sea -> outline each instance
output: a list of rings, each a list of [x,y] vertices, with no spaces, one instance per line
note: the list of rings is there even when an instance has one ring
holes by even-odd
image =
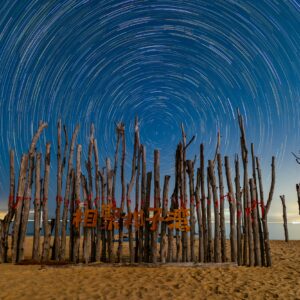
[[[268,222],[269,232],[269,236],[271,240],[283,240],[285,239],[284,235],[284,231],[283,224],[278,222],[279,223],[276,223]],[[300,240],[300,222],[295,222],[293,223],[288,223],[288,229],[289,239],[292,240]],[[27,230],[27,235],[32,236],[33,236],[34,223],[33,220],[29,220]],[[230,224],[226,222],[226,234],[227,238],[229,238],[230,228]],[[212,235],[214,231],[213,223],[212,226]],[[114,232],[117,236],[118,231]],[[124,234],[126,235],[126,230],[124,230]],[[66,227],[69,228],[69,226]],[[68,230],[67,233],[68,235]]]

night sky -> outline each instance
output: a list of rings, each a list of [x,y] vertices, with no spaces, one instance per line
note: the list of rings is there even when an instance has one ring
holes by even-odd
[[[161,177],[168,174],[174,177],[174,157],[176,145],[181,138],[180,123],[184,124],[188,138],[197,135],[186,156],[192,160],[195,154],[199,155],[199,144],[204,141],[206,159],[213,159],[218,128],[221,132],[221,153],[230,156],[232,166],[235,153],[240,153],[238,124],[236,118],[236,108],[244,116],[248,144],[254,141],[256,153],[260,156],[263,170],[266,197],[269,189],[271,156],[276,155],[276,188],[270,215],[274,219],[281,216],[281,206],[279,195],[285,194],[290,222],[297,219],[297,208],[295,184],[300,181],[300,169],[290,152],[300,152],[300,133],[299,129],[300,109],[300,0],[283,1],[231,1],[227,0],[185,1],[174,0],[166,1],[41,1],[0,0],[0,206],[3,211],[7,208],[9,184],[9,149],[15,149],[17,167],[22,153],[27,152],[31,139],[40,119],[50,124],[38,144],[37,150],[44,152],[46,141],[52,141],[50,206],[53,212],[55,204],[56,182],[56,138],[58,117],[66,125],[70,136],[77,122],[81,125],[77,143],[83,144],[83,160],[86,159],[90,123],[95,124],[97,142],[102,166],[107,155],[112,159],[116,142],[115,122],[123,121],[126,125],[127,145],[126,177],[129,182],[135,114],[139,116],[141,141],[147,148],[148,170],[153,169],[153,149],[161,149]]]

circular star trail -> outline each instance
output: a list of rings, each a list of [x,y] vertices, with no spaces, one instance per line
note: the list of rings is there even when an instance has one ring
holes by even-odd
[[[205,142],[206,158],[213,157],[218,128],[221,132],[221,150],[223,154],[232,155],[239,152],[239,134],[236,117],[236,108],[244,115],[248,142],[254,142],[268,174],[271,156],[276,155],[278,170],[284,170],[285,162],[292,159],[289,152],[299,150],[299,95],[300,1],[178,1],[68,1],[22,1],[4,0],[0,9],[0,103],[1,107],[0,130],[0,184],[2,198],[8,195],[8,149],[15,149],[18,163],[23,152],[27,152],[30,140],[41,119],[49,124],[38,145],[38,150],[43,152],[46,141],[52,141],[51,191],[55,195],[56,123],[59,117],[68,128],[69,137],[76,124],[80,124],[78,143],[83,144],[83,158],[87,157],[87,144],[90,124],[94,122],[102,166],[107,155],[112,159],[116,142],[115,123],[123,120],[126,126],[127,150],[126,174],[129,175],[134,128],[134,116],[139,115],[141,142],[146,145],[148,168],[153,168],[153,149],[161,149],[161,175],[173,174],[175,148],[181,137],[180,123],[184,124],[188,141],[193,135],[197,137],[188,150],[188,159],[199,153],[199,143]],[[6,206],[3,199],[1,205]]]

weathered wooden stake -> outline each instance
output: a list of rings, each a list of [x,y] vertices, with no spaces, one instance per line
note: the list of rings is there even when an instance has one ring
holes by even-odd
[[[204,250],[203,235],[204,237],[202,220],[201,203],[200,191],[201,179],[201,170],[199,167],[197,170],[197,177],[195,194],[196,200],[196,209],[198,224],[198,234],[199,238],[198,247],[198,261],[202,263],[204,262]]]
[[[212,262],[213,258],[213,250],[212,233],[211,214],[211,188],[209,170],[209,166],[207,169],[207,235],[208,239],[207,250],[207,262]]]
[[[214,208],[215,229],[214,240],[214,261],[217,262],[221,262],[221,256],[219,244],[219,240],[220,230],[219,226],[220,222],[219,217],[219,207],[217,190],[215,174],[214,173],[214,165],[213,161],[209,160],[208,162],[209,168],[209,174],[210,182],[212,189]]]
[[[70,150],[69,154],[67,172],[66,177],[66,184],[64,202],[61,230],[61,236],[60,255],[60,259],[61,261],[65,260],[66,244],[66,239],[67,221],[69,205],[70,197],[71,174],[71,171],[73,167],[73,156],[75,145],[75,144],[79,129],[79,125],[76,125],[75,129],[73,133],[70,146]]]
[[[166,222],[162,222],[161,227],[161,234],[160,253],[160,259],[162,263],[165,263],[166,262],[167,254],[167,241],[166,230],[167,226]],[[169,184],[170,176],[166,175],[164,178],[163,194],[162,205],[162,217],[164,220],[167,216],[168,204],[168,198]]]
[[[150,245],[150,223],[148,219],[149,217],[150,198],[151,196],[151,188],[152,172],[148,172],[147,175],[146,193],[145,208],[145,231],[144,254],[145,258],[144,259],[145,262],[150,262],[150,256],[151,252]]]
[[[289,241],[288,228],[287,221],[286,206],[285,201],[285,197],[286,196],[282,195],[280,197],[282,203],[283,211],[283,222],[285,223],[283,223],[285,238],[285,242],[288,242]]]
[[[204,262],[206,262],[208,257],[207,253],[208,249],[208,237],[207,220],[206,215],[207,217],[206,205],[205,184],[205,171],[204,150],[204,146],[203,142],[200,146],[200,175],[201,199],[202,220],[202,224],[203,242],[203,250]]]
[[[37,153],[36,158],[35,179],[35,186],[34,207],[34,233],[33,242],[32,259],[36,261],[40,261],[40,252],[39,254],[40,246],[40,221],[41,201],[40,197],[41,193],[41,178],[40,174],[41,170],[41,153]]]
[[[231,177],[231,172],[229,158],[228,156],[225,156],[225,165],[226,175],[228,190],[228,196],[227,194],[229,204],[230,216],[230,231],[231,259],[232,263],[237,261],[236,253],[237,249],[236,238],[236,231],[235,214],[236,206],[235,208],[235,203],[233,187]]]
[[[219,152],[217,155],[217,166],[218,172],[219,186],[220,206],[220,223],[221,243],[221,254],[222,262],[226,262],[226,237],[225,220],[224,209],[225,203],[224,190],[223,179],[222,164],[222,160],[221,155]]]
[[[43,244],[42,261],[44,262],[48,261],[49,257],[50,245],[50,238],[51,236],[50,225],[48,221],[48,203],[49,187],[50,165],[50,150],[51,144],[47,142],[46,147],[45,161],[44,174],[43,195],[42,203],[43,215],[43,221],[44,239]]]

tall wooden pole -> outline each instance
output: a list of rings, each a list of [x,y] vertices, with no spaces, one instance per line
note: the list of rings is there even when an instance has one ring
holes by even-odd
[[[43,196],[42,203],[43,215],[43,219],[44,239],[43,244],[42,261],[44,262],[48,261],[49,257],[50,245],[50,238],[51,234],[50,229],[50,225],[48,222],[48,202],[49,188],[50,166],[50,150],[51,144],[47,142],[46,147],[45,162],[44,175]]]
[[[35,180],[35,187],[34,208],[34,231],[33,244],[32,259],[39,262],[40,258],[39,250],[40,248],[40,217],[41,201],[40,197],[41,193],[41,178],[40,174],[41,170],[41,153],[37,153],[36,158]]]
[[[212,189],[213,196],[214,210],[215,225],[214,244],[214,261],[217,262],[221,262],[221,256],[219,244],[219,240],[220,230],[219,226],[220,222],[219,217],[219,207],[217,191],[216,180],[214,172],[214,165],[213,161],[209,160],[208,164],[209,166],[209,176]]]
[[[148,172],[147,175],[146,192],[145,211],[145,236],[144,257],[145,255],[144,260],[146,262],[150,262],[150,251],[151,253],[150,244],[150,223],[148,219],[149,217],[150,198],[151,196],[151,188],[152,172]]]
[[[75,144],[79,129],[79,125],[76,125],[75,129],[73,133],[71,141],[69,154],[67,171],[66,178],[66,184],[64,202],[61,230],[61,236],[60,255],[60,259],[61,261],[65,260],[66,244],[67,221],[69,205],[70,197],[71,175],[71,171],[73,167],[73,156],[75,145]]]
[[[141,188],[141,209],[143,212],[144,218],[143,222],[145,220],[145,216],[146,212],[145,211],[146,191],[146,149],[144,145],[141,145],[140,148],[142,164],[142,169]],[[144,226],[139,227],[139,249],[138,262],[142,262],[144,255]]]
[[[222,164],[222,160],[221,155],[219,152],[217,155],[217,166],[218,172],[219,186],[220,206],[220,223],[221,243],[221,254],[222,262],[226,262],[226,237],[225,220],[225,216],[224,211],[225,203],[223,179]]]
[[[296,184],[296,188],[297,194],[298,204],[299,214],[300,216],[300,184]]]
[[[4,218],[3,223],[3,227],[1,239],[2,254],[0,258],[1,263],[2,262],[8,262],[8,239],[10,227],[12,221],[15,213],[14,201],[15,197],[15,177],[14,156],[14,151],[10,149],[9,155],[10,153],[10,187],[8,205],[8,212]]]
[[[190,261],[195,262],[195,212],[195,199],[194,178],[194,162],[190,160],[186,161],[187,166],[187,170],[189,178],[189,183],[190,203]]]
[[[167,254],[167,242],[166,229],[167,225],[166,222],[162,222],[161,227],[161,234],[160,253],[160,259],[162,263],[165,263],[166,262]],[[162,205],[162,217],[164,220],[167,216],[168,204],[168,198],[169,184],[170,176],[166,175],[164,178],[163,194]]]
[[[154,207],[158,209],[161,207],[160,202],[160,154],[158,150],[154,150]],[[159,220],[156,225],[156,229],[153,230],[152,235],[152,249],[151,253],[152,263],[157,263],[157,242],[159,226]]]
[[[28,163],[28,156],[27,154],[23,154],[22,156],[20,168],[18,184],[17,191],[15,207],[15,214],[12,241],[12,263],[16,263],[19,262],[18,244],[19,236],[20,225],[22,209],[22,202],[25,188],[26,180],[26,174]]]
[[[212,232],[211,211],[211,188],[209,170],[209,166],[207,169],[207,235],[208,239],[207,250],[207,262],[212,262],[213,256],[213,251]]]
[[[282,195],[280,197],[282,203],[283,211],[283,223],[285,238],[285,242],[288,242],[289,240],[288,230],[287,221],[286,206],[285,201],[285,197],[286,196]]]
[[[253,179],[252,177],[249,181],[251,198],[251,204],[252,202],[251,210],[252,216],[251,214],[252,219],[253,233],[254,249],[255,259],[255,266],[261,266],[261,257],[259,241],[259,236],[258,219],[256,207],[257,205],[256,191],[256,187]]]
[[[237,262],[239,266],[243,264],[242,239],[241,233],[241,229],[242,219],[241,221],[242,215],[242,211],[241,194],[240,179],[239,164],[239,160],[238,155],[236,155],[235,160],[235,183],[236,195],[236,199],[237,227]]]
[[[120,215],[119,224],[119,242],[117,254],[117,258],[118,262],[122,262],[123,254],[123,223],[123,215],[125,203],[126,186],[125,181],[125,160],[126,150],[125,129],[125,125],[122,123],[120,123],[119,128],[122,140],[122,148],[121,169],[121,183],[122,187],[121,198]]]
[[[202,263],[204,262],[204,252],[204,244],[203,240],[204,240],[203,236],[204,236],[202,220],[201,201],[200,193],[201,177],[201,170],[199,167],[197,170],[197,177],[195,194],[196,200],[196,209],[198,224],[198,233],[199,237],[198,250],[198,261]],[[205,210],[204,213],[206,214]]]
[[[106,178],[107,184],[106,188],[107,192],[107,204],[111,207],[113,206],[112,201],[112,189],[113,171],[111,168],[111,163],[109,158],[107,158],[106,161],[106,173],[107,177]],[[108,258],[108,262],[112,262],[113,256],[113,235],[114,237],[113,230],[114,232],[113,227],[112,225],[112,230],[108,230],[107,233],[107,240]]]
[[[205,184],[205,171],[204,150],[204,146],[203,142],[200,146],[200,177],[201,197],[201,202],[202,218],[203,246],[203,250],[204,260],[206,263],[208,257],[207,253],[208,249],[208,237],[207,220],[206,215],[207,217],[206,205]]]
[[[226,175],[228,190],[228,198],[230,214],[230,231],[231,259],[232,263],[237,261],[236,253],[237,249],[236,240],[236,232],[235,213],[236,209],[235,204],[233,187],[231,177],[231,172],[229,158],[228,156],[225,156],[225,165]]]
[[[261,262],[263,266],[264,264],[264,247],[263,234],[261,218],[260,214],[259,205],[256,205],[256,209],[258,224],[259,238],[260,244],[260,248]],[[252,166],[252,175],[256,189],[256,199],[258,199],[258,185],[256,175],[256,167],[254,149],[254,145],[255,144],[251,143],[251,148]]]

